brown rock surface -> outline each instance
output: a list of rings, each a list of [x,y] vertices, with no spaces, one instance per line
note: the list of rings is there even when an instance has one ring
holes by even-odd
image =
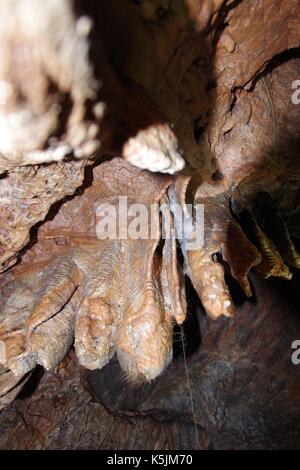
[[[292,97],[300,76],[299,2],[295,0],[203,0],[116,0],[60,1],[16,0],[0,5],[0,406],[1,448],[236,448],[299,448],[299,367],[291,363],[292,342],[299,337],[298,307],[300,215],[300,173],[299,156],[300,106]],[[119,196],[127,196],[129,204],[142,203],[148,211],[152,206],[157,224],[150,239],[124,239],[119,221],[114,239],[100,239],[98,204],[106,203],[118,210]],[[192,250],[187,240],[195,225],[196,204],[204,206],[203,246]],[[179,237],[178,202],[189,230]],[[182,322],[186,331],[187,364],[180,346]],[[118,364],[135,385],[127,384]],[[168,224],[172,237],[162,239]],[[197,299],[187,278],[192,282],[203,305]],[[172,360],[172,330],[175,354]],[[216,323],[203,316],[204,310]],[[141,227],[149,229],[149,219]],[[188,286],[186,299],[184,275]],[[92,372],[81,369],[77,362]]]
[[[289,283],[281,281],[269,282],[252,279],[257,301],[243,301],[236,289],[234,298],[240,302],[235,318],[213,322],[204,317],[202,312],[191,310],[185,333],[187,352],[187,363],[199,437],[196,433],[182,354],[181,343],[176,343],[176,358],[164,374],[151,384],[145,385],[141,388],[134,388],[126,383],[116,360],[100,371],[86,372],[78,367],[72,353],[55,371],[43,373],[37,372],[26,393],[0,414],[0,447],[7,449],[147,449],[300,449],[299,408],[300,375],[297,366],[291,363],[291,343],[300,335],[298,277]]]

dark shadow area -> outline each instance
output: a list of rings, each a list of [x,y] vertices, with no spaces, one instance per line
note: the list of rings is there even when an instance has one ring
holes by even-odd
[[[269,282],[269,289],[275,293],[280,299],[280,304],[283,306],[282,311],[284,315],[289,315],[298,323],[299,328],[300,326],[300,274],[299,270],[292,270],[293,275],[292,280],[288,281],[272,278],[264,282]],[[295,339],[300,339],[300,330],[295,331]]]
[[[49,143],[52,139],[59,140],[65,133],[67,129],[68,121],[72,111],[73,105],[73,100],[71,94],[69,93],[62,94],[59,89],[57,84],[48,76],[47,78],[49,83],[48,88],[48,96],[54,95],[60,109],[59,119],[57,121],[57,127],[53,130],[51,134],[45,142],[44,145],[43,150],[47,150]]]
[[[17,398],[22,400],[23,399],[28,398],[32,395],[34,394],[38,387],[41,379],[45,373],[45,372],[42,366],[37,366],[34,370],[24,386],[18,395]]]
[[[261,78],[261,77],[265,77],[272,72],[275,68],[288,61],[294,58],[300,58],[300,47],[296,47],[298,48],[294,48],[288,49],[276,55],[271,59],[262,72],[258,73],[253,79],[251,86],[249,89],[250,92],[253,91],[257,83]]]
[[[186,277],[186,283],[187,313],[186,319],[182,326],[175,324],[173,332],[174,339],[173,342],[173,351],[174,359],[176,359],[183,356],[183,346],[185,349],[186,358],[198,351],[201,345],[201,337],[200,320],[199,318],[200,312],[203,308],[198,296],[189,278]]]
[[[246,302],[250,302],[254,304],[257,302],[253,283],[250,282],[251,287],[252,291],[252,296],[249,298],[247,297],[239,284],[231,275],[228,270],[225,270],[225,281],[229,289],[232,299],[234,306],[240,306],[244,304]]]
[[[156,22],[142,20],[139,15],[140,2],[132,2],[120,0],[108,2],[104,0],[89,0],[85,1],[75,0],[75,7],[77,15],[90,15],[93,19],[94,25],[91,35],[91,60],[95,67],[95,76],[100,79],[102,85],[99,91],[99,99],[103,99],[107,104],[104,120],[101,124],[102,147],[107,154],[116,154],[121,152],[124,144],[131,137],[136,136],[139,131],[147,129],[152,126],[168,121],[169,117],[167,112],[159,102],[154,103],[142,86],[131,79],[126,72],[127,64],[134,60],[135,50],[139,48],[141,39],[139,35],[142,29],[149,32],[159,31],[162,43],[168,44],[168,22],[174,15],[172,3],[166,8],[158,8]],[[213,69],[214,57],[220,36],[227,24],[226,18],[231,9],[237,6],[241,0],[237,0],[228,5],[224,4],[217,13],[211,29],[198,30],[185,5],[182,5],[182,11],[185,10],[186,21],[183,38],[166,64],[146,64],[157,75],[164,74],[180,53],[186,49],[187,54],[191,53],[190,61],[186,70],[187,75],[192,71],[201,81],[201,93],[205,98],[206,103],[200,115],[196,113],[190,129],[190,137],[195,139],[195,144],[209,152],[205,139],[206,130],[209,124],[210,112],[214,106],[214,98],[210,93],[216,80],[215,73]],[[183,150],[183,154],[189,154],[188,142],[181,138],[182,128],[173,129],[178,140],[179,148]],[[192,104],[193,99],[186,96],[186,106]],[[210,38],[210,31],[214,31],[213,39]],[[186,122],[190,122],[187,113]],[[185,110],[181,109],[184,117]],[[191,171],[186,167],[185,172]],[[187,96],[190,91],[186,90]],[[199,43],[199,47],[194,46]]]
[[[134,47],[136,22],[137,18],[130,8],[129,3],[116,1],[112,2],[92,0],[85,1],[77,0],[73,3],[78,16],[89,15],[93,20],[94,26],[91,33],[90,59],[94,66],[95,75],[101,84],[98,98],[106,103],[106,107],[104,117],[101,122],[101,150],[97,158],[107,154],[116,155],[121,153],[125,142],[131,137],[136,136],[139,131],[164,122],[163,111],[158,109],[154,104],[143,88],[124,74],[123,66]],[[92,108],[87,101],[87,117],[94,119]]]

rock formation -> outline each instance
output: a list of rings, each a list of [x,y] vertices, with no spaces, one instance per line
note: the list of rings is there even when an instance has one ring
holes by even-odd
[[[290,363],[292,341],[300,338],[299,322],[279,292],[296,292],[300,232],[299,163],[300,100],[297,86],[300,78],[300,10],[298,0],[253,2],[249,0],[123,0],[103,1],[39,0],[14,0],[0,4],[0,403],[1,447],[20,448],[19,434],[24,432],[18,415],[36,432],[28,431],[24,448],[153,448],[263,448],[294,447],[299,444],[297,392],[300,386],[296,366]],[[143,219],[138,230],[147,230],[147,236],[134,238],[124,236],[119,218],[114,236],[103,237],[100,229],[105,206],[120,216],[120,198],[137,211],[141,204],[152,219]],[[39,422],[28,409],[51,406],[51,396],[61,384],[62,410]],[[100,423],[109,418],[117,444],[109,443],[105,429],[99,431],[99,442],[88,436],[94,427],[90,422],[94,410]],[[189,356],[189,326],[200,313],[201,345]],[[80,411],[86,427],[84,438],[73,430],[72,410],[81,407],[83,398],[75,394],[80,389],[88,404]],[[198,236],[197,208],[203,208],[204,232],[201,246],[190,246],[190,236]],[[157,435],[157,443],[152,439],[137,442],[140,425]],[[42,378],[35,391],[27,395],[37,377]],[[173,441],[176,429],[188,437]],[[285,438],[279,436],[280,425],[288,432]],[[124,426],[133,438],[124,441]],[[10,439],[11,430],[15,431],[16,441]],[[65,431],[68,443],[61,444]],[[182,221],[188,229],[181,232]],[[176,346],[179,337],[183,347]]]

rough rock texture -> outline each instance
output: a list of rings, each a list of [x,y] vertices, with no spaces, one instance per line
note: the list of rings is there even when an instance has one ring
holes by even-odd
[[[120,448],[143,447],[258,448],[299,447],[297,367],[291,364],[291,344],[299,335],[299,324],[293,310],[299,266],[300,208],[299,124],[300,107],[291,97],[300,72],[299,2],[295,0],[218,0],[210,1],[182,0],[45,1],[45,21],[28,23],[28,12],[34,11],[36,0],[16,0],[2,10],[0,29],[2,63],[0,71],[0,254],[3,273],[0,277],[0,408],[9,405],[25,383],[25,393],[38,373],[37,364],[55,372],[44,374],[36,394],[7,408],[2,413],[4,447],[19,447],[10,440],[10,429],[18,435],[31,419],[25,406],[43,409],[53,405],[47,391],[55,393],[60,382],[63,406],[47,420],[31,424],[39,429],[38,438],[28,431],[28,447],[72,447]],[[94,373],[80,371],[73,356],[58,365],[73,345],[79,362],[88,369],[102,368],[115,353],[126,376],[137,382],[156,378],[170,362],[172,354],[172,327],[185,319],[185,300],[182,271],[192,282],[207,314],[218,322],[214,325],[201,318],[201,349],[189,357],[191,391],[185,378],[185,363],[178,356],[158,381],[135,390],[124,383],[116,361]],[[113,240],[99,240],[97,203],[109,203],[116,207],[120,195],[127,195],[130,202],[157,203],[155,214],[159,222],[152,240],[124,240],[119,230]],[[191,230],[197,205],[204,205],[204,246],[191,250],[185,234],[178,237],[179,221],[175,208],[178,202]],[[254,289],[248,277],[251,270],[264,279],[275,277],[291,281],[291,286],[255,280]],[[187,164],[183,174],[174,176],[154,174],[130,166],[171,174],[183,168],[183,155]],[[163,243],[161,236],[166,224],[170,224],[172,237]],[[109,419],[114,442],[109,440],[104,420]],[[88,430],[99,416],[96,438]],[[66,432],[67,444],[62,444],[61,429]],[[76,397],[65,385],[82,392]],[[72,415],[61,416],[72,405]],[[138,431],[149,426],[149,436]],[[187,305],[194,298],[188,290]],[[251,299],[246,302],[239,288]],[[39,5],[34,13],[44,15]],[[122,155],[129,163],[114,156]]]
[[[39,222],[43,221],[52,205],[56,202],[68,196],[73,195],[77,188],[82,185],[84,178],[84,172],[86,164],[83,162],[71,162],[67,163],[55,163],[48,166],[35,166],[21,167],[12,171],[5,177],[0,180],[0,202],[1,200],[0,213],[1,224],[0,231],[0,273],[15,263],[19,252],[30,240],[30,230]]]
[[[255,171],[267,161],[280,160],[283,147],[289,147],[297,134],[295,127],[299,119],[299,108],[290,101],[292,81],[298,78],[299,64],[295,48],[300,43],[297,22],[299,13],[296,1],[280,2],[201,2],[138,2],[120,1],[96,3],[90,0],[83,5],[79,0],[73,8],[69,1],[47,2],[43,10],[36,0],[16,1],[3,5],[1,28],[1,53],[3,57],[0,74],[2,95],[0,106],[1,118],[2,172],[16,165],[75,158],[96,159],[105,154],[119,152],[134,165],[152,170],[173,173],[183,167],[182,153],[188,163],[188,169],[198,171],[198,185],[217,173],[229,177],[228,186]],[[6,240],[1,242],[7,252],[2,262],[6,268],[29,239],[17,226],[15,232],[5,235]],[[33,219],[24,209],[27,229],[45,217],[44,211]],[[53,194],[48,208],[70,191]],[[265,24],[263,19],[275,7],[278,14]],[[1,184],[10,185],[8,173],[2,173]],[[43,176],[49,171],[49,180],[55,167],[42,169]],[[70,165],[66,164],[60,178],[65,178]],[[70,186],[81,186],[80,178]],[[258,19],[256,28],[252,28],[253,18]],[[121,25],[119,20],[126,16],[127,21]],[[42,184],[37,173],[36,185]],[[248,50],[255,51],[248,60]],[[177,137],[168,125],[166,119],[172,126]],[[297,181],[292,165],[292,177]],[[20,28],[15,39],[16,25]],[[44,14],[45,21],[37,21]],[[28,199],[33,197],[29,189]]]
[[[93,20],[68,0],[40,2],[36,0],[15,0],[0,4],[0,220],[2,226],[0,232],[0,272],[14,264],[20,251],[29,241],[29,231],[38,222],[42,221],[53,204],[74,193],[82,185],[85,166],[107,154],[122,153],[125,158],[138,167],[169,173],[181,170],[184,164],[175,135],[152,101],[137,84],[121,83],[108,60],[103,45],[101,19],[93,26]],[[40,163],[62,162],[58,164],[40,165]],[[94,56],[98,61],[92,63]]]
[[[175,343],[176,358],[163,375],[153,383],[136,389],[126,383],[116,360],[100,371],[86,372],[78,368],[72,354],[53,371],[42,374],[38,370],[25,394],[0,414],[0,447],[7,449],[236,449],[300,449],[299,404],[300,377],[297,365],[291,364],[291,343],[300,334],[298,276],[292,283],[259,281],[252,279],[257,301],[243,301],[239,291],[234,289],[239,305],[237,315],[231,320],[225,319],[214,322],[207,320],[203,314],[191,309],[185,337],[188,369],[198,433],[196,433],[182,354],[181,343]]]
[[[119,33],[111,36],[111,55],[116,63],[120,63],[128,75],[144,86],[152,98],[164,111],[168,119],[172,122],[187,161],[194,168],[201,168],[201,177],[205,178],[205,170],[212,173],[222,162],[227,132],[236,125],[231,116],[232,109],[240,93],[244,96],[244,88],[249,90],[277,55],[298,47],[300,43],[299,22],[299,6],[297,0],[271,0],[262,2],[247,0],[222,1],[210,0],[199,2],[194,0],[166,2],[162,0],[134,2],[124,2],[117,0],[109,3],[102,2],[103,11],[112,30]],[[119,25],[123,15],[118,15],[116,11],[121,11],[128,16],[128,27]],[[291,95],[293,77],[289,77],[285,91]],[[246,109],[252,114],[247,105]],[[269,125],[270,135],[272,129]]]
[[[30,372],[37,363],[50,370],[62,359],[72,344],[75,332],[75,349],[80,363],[89,369],[102,368],[116,352],[123,369],[130,378],[137,381],[143,377],[147,380],[151,380],[161,373],[172,359],[172,334],[173,318],[180,323],[184,320],[186,306],[183,289],[177,270],[181,269],[177,264],[175,238],[167,240],[160,254],[157,250],[161,235],[161,227],[159,221],[159,207],[172,181],[171,177],[152,173],[135,168],[119,157],[97,166],[92,173],[92,184],[81,194],[64,203],[55,216],[39,229],[37,243],[24,254],[20,263],[6,275],[7,283],[1,291],[3,298],[9,292],[0,314],[0,338],[6,350],[5,360],[0,359],[2,365],[18,377]],[[142,239],[129,239],[126,227],[123,235],[118,203],[122,197],[127,198],[125,203],[129,214],[137,203],[142,205],[147,217],[140,222],[144,235]],[[118,232],[109,234],[115,238],[109,239],[101,229],[101,222],[106,216],[106,208],[109,204],[114,211]],[[3,388],[0,393],[4,394],[8,391]],[[127,215],[125,221],[130,229]]]

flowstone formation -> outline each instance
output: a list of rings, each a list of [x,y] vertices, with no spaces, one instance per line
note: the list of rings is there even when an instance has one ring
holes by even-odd
[[[14,0],[0,6],[0,399],[1,409],[14,401],[25,384],[29,384],[39,367],[52,372],[74,348],[73,360],[88,370],[101,370],[115,356],[129,381],[137,385],[153,381],[172,363],[174,331],[182,330],[189,319],[192,287],[200,300],[199,307],[212,319],[222,323],[234,317],[236,302],[233,290],[238,289],[244,301],[255,298],[250,273],[263,279],[275,278],[290,281],[300,266],[300,175],[299,154],[300,108],[297,85],[300,76],[299,31],[300,9],[297,1],[268,0],[264,2],[173,0],[56,1]],[[142,205],[151,217],[144,219],[143,229],[148,228],[148,237],[123,236],[119,220],[113,237],[99,236],[99,207],[108,206],[119,212],[120,198],[126,198],[128,207]],[[203,208],[203,243],[197,247],[189,244],[192,231],[197,239],[197,207]],[[189,228],[182,233],[181,222]],[[168,226],[169,237],[163,236]]]

